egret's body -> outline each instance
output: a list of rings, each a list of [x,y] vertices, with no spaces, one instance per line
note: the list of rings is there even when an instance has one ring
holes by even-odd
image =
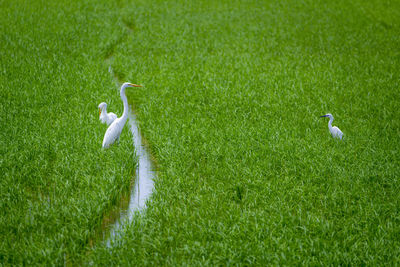
[[[107,105],[105,102],[101,102],[103,103],[100,103],[98,107],[99,107],[99,118],[102,123],[107,123],[105,124],[110,125],[117,117],[117,115],[111,112],[109,113],[107,113]]]
[[[341,130],[337,127],[336,126],[332,126],[332,123],[334,119],[333,115],[329,113],[327,114],[319,117],[329,117],[330,119],[328,124],[329,130],[333,138],[337,138],[341,139],[343,138],[343,134]]]
[[[128,103],[127,98],[125,93],[125,89],[128,87],[142,87],[139,85],[137,85],[129,83],[124,83],[121,87],[120,91],[120,95],[123,102],[124,108],[123,115],[119,118],[115,119],[112,123],[108,128],[105,134],[102,145],[103,148],[107,148],[117,140],[119,140],[120,135],[125,124],[128,118]]]

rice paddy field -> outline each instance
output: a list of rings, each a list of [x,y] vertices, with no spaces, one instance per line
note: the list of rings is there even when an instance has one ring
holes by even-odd
[[[4,265],[153,265],[398,265],[400,261],[400,1],[291,1],[91,1],[0,1],[0,154],[0,263]],[[127,127],[123,131],[120,144],[103,151],[101,144],[107,126],[99,123],[97,104],[108,102],[108,110],[122,115],[122,105],[114,77],[120,82],[127,81],[145,86],[128,91],[129,102],[135,109],[143,136],[156,162],[158,175],[153,194],[146,207],[111,245],[96,240],[96,234],[112,208],[129,189],[136,165],[131,135]],[[328,130],[328,119],[318,117],[331,112],[335,118],[333,123],[344,132],[344,141],[332,139]],[[111,64],[115,77],[108,70]]]

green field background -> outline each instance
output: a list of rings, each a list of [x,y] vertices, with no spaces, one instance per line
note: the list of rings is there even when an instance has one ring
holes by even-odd
[[[65,262],[101,265],[299,265],[394,265],[399,263],[400,247],[400,177],[400,1],[285,1],[80,1],[74,2],[0,1],[1,52],[0,87],[1,100],[0,133],[1,166],[0,249],[0,260],[8,264],[46,263],[59,265]],[[121,115],[122,105],[112,75],[107,71],[111,64],[117,80],[145,85],[128,92],[130,104],[135,107],[142,132],[157,165],[158,174],[153,195],[146,211],[127,227],[124,235],[109,247],[103,243],[89,244],[106,213],[128,187],[136,165],[130,132],[125,128],[119,145],[105,151],[101,150],[101,141],[106,128],[98,122],[97,104],[105,100],[109,105],[109,110]],[[334,124],[342,130],[345,136],[343,141],[331,139],[327,119],[318,117],[329,112],[335,117]]]

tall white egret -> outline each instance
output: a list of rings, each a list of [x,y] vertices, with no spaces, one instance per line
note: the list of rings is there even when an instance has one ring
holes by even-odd
[[[329,117],[330,119],[328,124],[329,130],[333,138],[337,138],[341,139],[343,138],[343,134],[341,130],[338,127],[334,126],[332,128],[332,123],[334,119],[334,116],[333,118],[332,114],[329,113],[327,114],[319,117]]]
[[[105,124],[110,125],[117,117],[117,115],[111,112],[109,113],[107,113],[107,105],[105,102],[103,102],[98,105],[99,110],[99,119],[100,119],[102,123],[107,123]]]
[[[127,98],[125,93],[125,89],[128,87],[141,87],[143,86],[139,85],[128,83],[124,83],[121,87],[120,92],[120,96],[123,102],[124,108],[123,115],[119,118],[115,119],[112,123],[108,128],[105,134],[102,145],[103,148],[107,148],[117,140],[119,140],[120,135],[125,124],[128,118],[128,103]]]

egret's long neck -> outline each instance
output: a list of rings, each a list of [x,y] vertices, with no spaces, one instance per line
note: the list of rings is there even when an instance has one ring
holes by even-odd
[[[334,119],[335,118],[331,117],[330,118],[328,125],[329,129],[332,130],[332,123]]]
[[[121,88],[120,95],[123,102],[124,109],[123,114],[121,118],[121,119],[126,120],[127,120],[128,116],[128,108],[129,110],[127,98],[125,93],[125,89],[126,87],[124,86]]]
[[[101,114],[106,116],[107,114],[107,108],[105,107],[103,108],[101,113],[103,113]]]

